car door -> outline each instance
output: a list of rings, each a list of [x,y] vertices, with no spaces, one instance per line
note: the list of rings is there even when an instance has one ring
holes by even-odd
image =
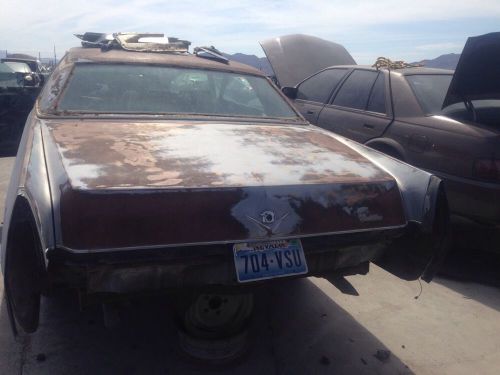
[[[316,124],[319,114],[329,99],[332,93],[347,73],[349,69],[326,69],[306,79],[297,86],[297,96],[294,102],[296,107],[309,122]]]
[[[387,127],[392,121],[392,114],[390,110],[388,94],[388,79],[384,73],[379,71],[373,70],[355,69],[345,80],[339,90],[335,94],[330,104],[326,105],[319,117],[317,122],[318,126],[337,133],[361,143],[382,135]]]

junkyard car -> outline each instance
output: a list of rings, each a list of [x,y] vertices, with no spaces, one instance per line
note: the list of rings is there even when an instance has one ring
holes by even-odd
[[[0,62],[0,156],[10,156],[15,155],[27,117],[32,108],[36,98],[40,91],[40,88],[34,84],[34,77],[28,66],[24,63],[14,62]]]
[[[462,223],[464,219],[481,224],[500,239],[500,88],[500,32],[469,39],[460,58],[456,71],[415,67],[396,69],[354,65],[354,61],[347,51],[332,43],[306,36],[292,36],[273,39],[262,43],[277,76],[284,89],[294,100],[294,104],[311,123],[381,151],[437,175],[444,180],[450,204],[450,210]],[[310,48],[298,48],[306,45]]]
[[[20,55],[14,54],[0,60],[6,63],[19,63],[26,64],[34,78],[35,82],[39,84],[43,85],[45,81],[50,74],[47,68],[38,60],[34,58],[31,58],[27,55]]]
[[[93,295],[123,294],[183,288],[208,288],[216,292],[221,288],[243,291],[265,280],[282,277],[326,276],[333,277],[368,272],[369,261],[376,260],[402,278],[431,280],[437,264],[445,252],[447,212],[446,197],[439,178],[307,123],[263,73],[248,66],[230,62],[210,48],[195,49],[196,54],[188,54],[181,40],[163,44],[143,42],[139,34],[116,34],[111,38],[87,42],[100,48],[71,48],[49,78],[28,120],[17,157],[7,197],[1,251],[2,268],[10,313],[26,332],[37,330],[41,294],[63,284]],[[209,306],[220,306],[226,299],[220,299]]]

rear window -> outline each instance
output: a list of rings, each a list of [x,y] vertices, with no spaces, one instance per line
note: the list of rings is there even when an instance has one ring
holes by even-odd
[[[452,78],[452,75],[412,75],[406,76],[406,80],[408,81],[416,96],[423,111],[427,114],[440,114],[442,111],[442,106]]]
[[[145,65],[91,64],[76,64],[56,111],[87,113],[118,113],[161,114],[188,114],[284,118],[297,118],[297,115],[286,101],[282,98],[265,78],[249,75],[207,70]]]

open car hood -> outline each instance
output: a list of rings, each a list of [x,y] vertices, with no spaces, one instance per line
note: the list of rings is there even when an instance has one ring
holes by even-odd
[[[500,32],[496,32],[474,37],[470,37],[467,41],[461,55],[442,107],[443,108],[459,102],[486,99],[500,99]]]
[[[342,45],[312,36],[300,34],[292,34],[261,41],[260,43],[273,69],[277,79],[281,87],[288,86],[294,86],[301,82],[302,80],[319,71],[330,66],[339,65],[352,65],[356,63],[350,54]]]

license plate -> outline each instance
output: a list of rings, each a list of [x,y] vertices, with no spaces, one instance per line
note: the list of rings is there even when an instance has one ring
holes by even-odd
[[[282,240],[263,242],[239,243],[233,246],[234,259],[237,277],[239,282],[246,282],[288,276],[293,275],[304,274],[308,272],[306,261],[301,243],[299,239],[292,239],[288,240]]]

